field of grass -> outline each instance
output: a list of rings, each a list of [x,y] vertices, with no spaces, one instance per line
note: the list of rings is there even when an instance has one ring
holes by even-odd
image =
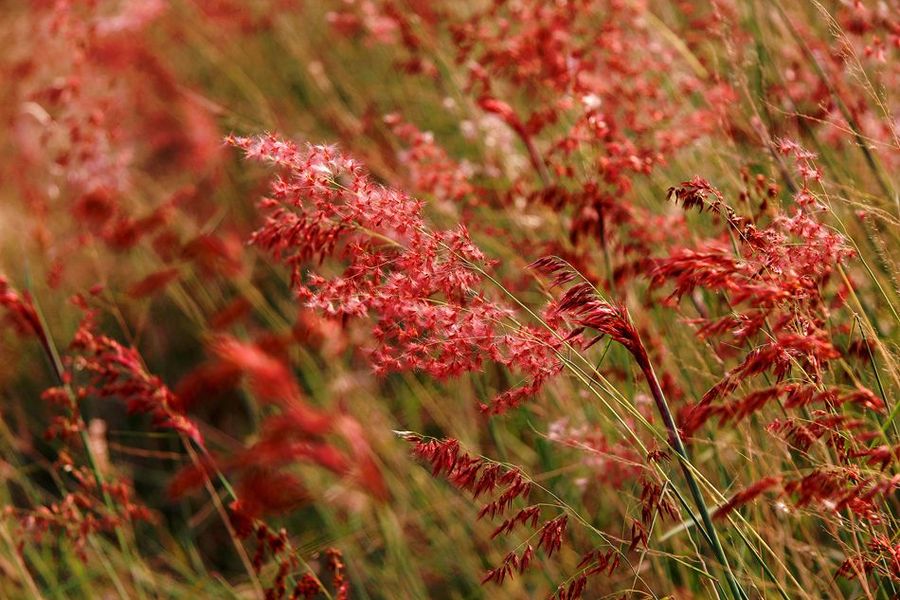
[[[80,0],[0,1],[0,386],[0,598],[609,599],[900,598],[900,138],[900,2],[892,0]]]

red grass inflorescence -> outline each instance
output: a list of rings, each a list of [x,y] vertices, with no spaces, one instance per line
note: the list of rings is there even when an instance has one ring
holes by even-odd
[[[302,301],[330,317],[344,319],[368,317],[373,323],[371,333],[377,344],[369,353],[377,373],[418,369],[440,379],[480,370],[487,359],[524,373],[527,382],[502,394],[482,408],[495,414],[514,407],[541,388],[544,382],[562,369],[555,355],[562,341],[541,327],[514,322],[514,310],[484,293],[485,255],[472,243],[465,228],[440,231],[429,229],[421,213],[421,203],[400,192],[374,183],[361,166],[333,148],[312,146],[305,149],[270,136],[255,138],[231,138],[229,142],[243,149],[248,157],[269,161],[287,171],[272,184],[272,195],[261,204],[269,212],[264,225],[253,235],[253,241],[292,268],[292,286]],[[330,277],[302,273],[302,267],[313,257],[321,262],[330,257],[342,266],[342,274]]]

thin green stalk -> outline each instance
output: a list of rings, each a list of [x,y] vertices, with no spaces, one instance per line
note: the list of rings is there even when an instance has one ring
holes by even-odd
[[[5,523],[0,522],[0,536],[11,550],[11,555],[16,566],[20,571],[22,579],[25,583],[33,598],[40,600],[44,600],[32,576],[24,562],[20,553],[16,550],[16,546],[7,530]]]
[[[714,553],[725,571],[726,579],[730,590],[733,596],[738,599],[747,597],[732,571],[723,547],[718,536],[698,483],[691,469],[687,466],[688,458],[687,453],[676,424],[657,377],[649,360],[645,357],[636,357],[649,386],[658,410],[662,417],[669,435],[670,444],[678,455],[678,459],[692,496],[700,515],[707,533],[707,538],[711,545]]]
[[[64,377],[64,367],[59,354],[50,336],[46,321],[36,300],[30,299],[41,330],[36,332],[41,346],[47,358],[58,385],[62,386],[66,394],[79,414],[79,418],[84,422],[85,420],[81,403],[77,401],[74,393]],[[78,433],[84,449],[90,471],[106,508],[114,515],[118,512],[111,496],[106,486],[104,478],[90,444],[87,432],[83,426]],[[117,527],[115,533],[118,544],[123,553],[130,558],[135,558],[122,530]],[[143,588],[138,578],[133,577],[139,597],[144,597]]]
[[[880,164],[870,150],[856,119],[845,103],[816,57],[805,40],[786,13],[779,1],[773,3],[786,26],[814,68],[821,81],[825,85],[851,130],[858,146],[862,152],[869,168],[882,191],[888,198],[896,199],[896,195]]]
[[[888,399],[878,369],[876,359],[869,344],[868,338],[860,321],[859,315],[856,315],[856,320],[860,327],[860,334],[863,340],[863,344],[866,349],[881,398],[885,405],[890,411],[890,416],[882,423],[882,433],[886,435],[888,427],[892,425],[895,434],[900,438],[900,433],[896,424],[895,419],[898,409],[899,404],[891,408],[888,404]]]
[[[180,434],[183,445],[193,464],[199,468],[203,478],[203,484],[232,541],[243,566],[248,574],[253,591],[255,596],[261,599],[265,597],[265,593],[249,557],[234,528],[223,504],[208,475],[190,441],[186,435]],[[228,490],[233,494],[229,485]]]

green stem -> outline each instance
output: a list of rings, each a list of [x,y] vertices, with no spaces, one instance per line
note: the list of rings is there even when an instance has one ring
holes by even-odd
[[[115,504],[105,484],[104,478],[90,444],[87,432],[84,426],[85,420],[81,405],[64,376],[64,368],[61,358],[51,337],[44,317],[36,300],[32,298],[31,303],[40,329],[35,332],[57,382],[64,390],[83,424],[79,429],[80,440],[83,446],[89,467],[94,479],[98,492],[101,496],[105,506],[112,514],[118,514]],[[115,530],[117,543],[124,554],[129,558],[134,559],[130,547],[122,530],[118,526]],[[144,597],[143,590],[136,575],[134,581],[140,597]]]
[[[687,453],[673,416],[653,368],[647,357],[645,355],[636,357],[649,386],[658,410],[662,417],[668,433],[670,444],[676,453],[691,494],[702,519],[707,539],[711,546],[714,553],[724,569],[727,582],[731,592],[735,599],[740,600],[747,597],[737,581],[728,562],[724,549],[719,539],[698,483],[688,463]]]

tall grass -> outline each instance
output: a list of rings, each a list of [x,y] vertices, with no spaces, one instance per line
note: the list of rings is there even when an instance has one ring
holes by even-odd
[[[900,584],[897,489],[900,441],[898,142],[897,2],[659,1],[606,0],[434,3],[411,0],[304,3],[285,0],[61,1],[5,6],[0,26],[4,131],[0,222],[0,596],[14,598],[481,598],[895,598]]]

